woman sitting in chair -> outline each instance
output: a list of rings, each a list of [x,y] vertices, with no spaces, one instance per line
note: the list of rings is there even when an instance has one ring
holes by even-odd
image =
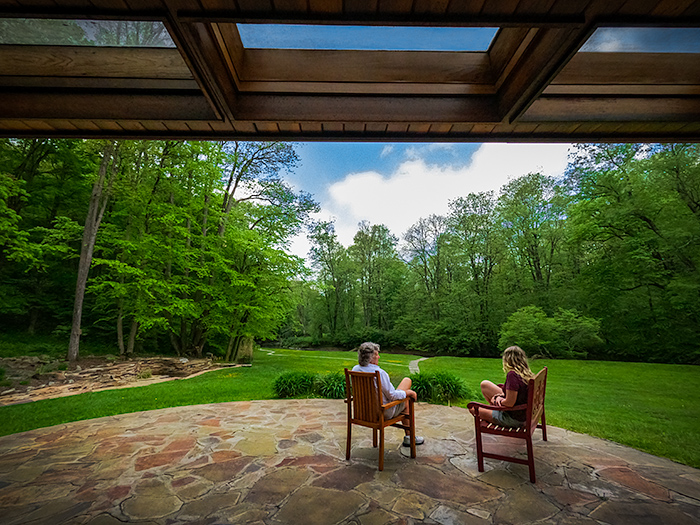
[[[487,380],[481,381],[481,388],[484,398],[490,405],[508,407],[527,403],[528,395],[528,381],[535,377],[529,366],[527,357],[524,351],[518,346],[512,346],[503,351],[503,370],[506,374],[506,384],[496,384]],[[479,409],[479,418],[500,426],[514,428],[525,425],[526,415],[525,411],[506,411]],[[475,409],[471,408],[470,412],[474,415]]]
[[[393,386],[387,373],[382,369],[378,365],[380,345],[370,342],[363,342],[358,349],[358,365],[353,366],[353,371],[374,373],[379,370],[382,389],[383,405],[395,400],[404,399],[411,397],[417,401],[417,393],[411,389],[412,382],[410,378],[406,377],[401,381],[396,389]],[[402,413],[408,417],[408,408],[405,402],[396,405],[385,410],[385,418],[390,419],[397,416]],[[405,430],[406,435],[403,442],[403,446],[410,446],[409,430]],[[416,436],[415,441],[416,445],[424,444],[424,438]],[[405,421],[406,428],[410,422]]]

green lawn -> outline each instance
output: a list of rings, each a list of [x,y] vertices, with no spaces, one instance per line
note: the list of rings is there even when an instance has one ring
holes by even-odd
[[[700,407],[696,401],[697,395],[686,393],[700,378],[700,368],[696,366],[584,361],[538,360],[531,367],[536,371],[548,365],[547,422],[552,425],[605,438],[700,468]],[[257,350],[252,367],[223,369],[186,380],[179,380],[142,387],[91,393],[0,408],[0,436],[76,420],[183,405],[273,398],[272,383],[281,372],[296,370],[323,373],[338,371],[356,364],[356,354],[352,352],[327,352],[284,350]],[[440,357],[420,362],[421,372],[449,371],[463,379],[472,392],[478,392],[482,378],[500,382],[504,377],[499,359]],[[380,364],[396,382],[408,373],[408,363],[417,356],[383,353]]]
[[[700,366],[686,365],[560,360],[541,360],[531,363],[534,372],[548,366],[546,402],[547,424],[607,439],[696,467],[700,467],[700,406],[692,388],[700,379]],[[481,379],[503,382],[504,376],[500,359],[437,357],[420,363],[421,372],[449,371],[463,379],[472,391],[478,392]]]
[[[171,381],[147,386],[82,394],[24,404],[0,407],[0,435],[4,435],[67,422],[104,416],[176,406],[233,401],[273,399],[272,383],[278,375],[286,371],[309,371],[319,373],[327,373],[353,367],[357,362],[356,352],[337,352],[282,350],[257,350],[254,356],[254,367],[227,368],[207,373],[191,379]],[[393,378],[400,378],[408,374],[408,363],[415,356],[401,355],[388,355],[381,363]]]

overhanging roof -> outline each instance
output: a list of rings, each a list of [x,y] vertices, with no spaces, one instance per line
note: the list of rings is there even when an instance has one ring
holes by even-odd
[[[149,0],[0,0],[0,16],[10,18],[160,20],[167,26],[176,48],[135,48],[0,44],[0,136],[35,136],[295,140],[528,141],[696,141],[700,139],[700,53],[584,52],[578,50],[599,26],[700,27],[700,0]],[[487,52],[399,51],[369,51],[245,49],[235,23],[294,23],[349,25],[488,26],[501,28]]]

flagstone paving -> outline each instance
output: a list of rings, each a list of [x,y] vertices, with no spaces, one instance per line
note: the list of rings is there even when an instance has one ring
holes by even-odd
[[[485,459],[486,473],[477,472],[472,418],[465,409],[417,403],[416,408],[417,426],[426,440],[413,460],[401,445],[402,432],[388,428],[384,472],[377,471],[377,450],[372,447],[371,430],[354,427],[352,459],[345,462],[345,404],[338,400],[282,400],[227,403],[173,408],[89,420],[0,437],[0,524],[88,524],[96,525],[141,524],[340,524],[371,525],[389,523],[465,524],[469,525],[539,523],[560,525],[591,524],[700,524],[700,471],[597,438],[549,427],[549,442],[542,442],[537,431],[535,449],[538,482],[531,485],[526,466]],[[511,450],[523,454],[522,443],[487,442],[491,450]]]

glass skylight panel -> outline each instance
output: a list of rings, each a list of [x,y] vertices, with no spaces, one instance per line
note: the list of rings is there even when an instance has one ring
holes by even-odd
[[[605,28],[598,28],[579,51],[586,52],[627,52],[660,53],[700,53],[700,28],[618,27],[607,27]]]
[[[88,46],[117,47],[145,47],[172,48],[176,47],[163,23],[158,21],[106,20],[80,20],[8,18],[0,20],[0,44],[27,45]]]
[[[243,45],[247,48],[283,49],[342,50],[438,51],[487,51],[499,28],[379,26],[346,26],[324,25],[282,24],[237,24]]]

